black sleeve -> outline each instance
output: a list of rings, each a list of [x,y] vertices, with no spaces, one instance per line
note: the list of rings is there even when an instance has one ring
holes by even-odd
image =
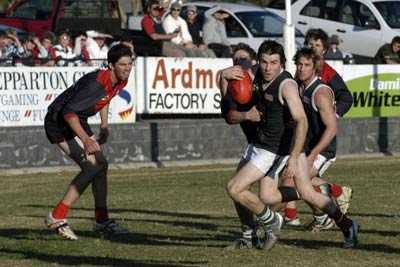
[[[336,104],[336,113],[341,117],[343,117],[348,111],[351,107],[353,102],[353,98],[351,93],[342,78],[337,74],[330,80],[329,85],[332,89],[334,91]]]
[[[237,110],[237,105],[233,100],[229,94],[226,94],[221,100],[221,113],[224,118],[225,118],[229,111],[230,110]]]

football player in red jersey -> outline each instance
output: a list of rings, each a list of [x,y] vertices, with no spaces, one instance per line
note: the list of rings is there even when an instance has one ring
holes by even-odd
[[[45,223],[48,228],[53,229],[64,238],[76,241],[77,237],[70,227],[66,219],[68,211],[91,183],[95,204],[95,220],[94,231],[117,234],[123,234],[129,232],[108,217],[107,202],[107,177],[108,163],[102,152],[101,145],[106,142],[109,134],[108,127],[108,109],[111,99],[116,95],[126,86],[133,64],[133,55],[131,49],[123,45],[116,45],[108,51],[108,68],[104,70],[97,70],[85,75],[61,94],[50,104],[45,120],[45,130],[50,143],[55,144],[79,166],[81,170],[70,183],[65,194],[61,200],[45,219]],[[97,140],[88,123],[88,118],[93,116],[100,112],[101,123],[99,136]]]

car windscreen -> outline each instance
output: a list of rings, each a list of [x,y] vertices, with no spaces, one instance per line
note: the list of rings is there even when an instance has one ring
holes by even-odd
[[[284,20],[279,16],[269,12],[263,11],[249,11],[247,12],[236,12],[235,15],[239,18],[254,37],[283,37],[283,32]],[[301,37],[304,35],[298,30],[296,30],[296,37]]]
[[[391,28],[395,28],[399,29],[400,27],[400,1],[383,1],[381,2],[374,2],[374,4],[386,22]]]
[[[52,11],[52,0],[23,0],[21,1],[15,1],[13,5],[12,3],[7,11],[6,17],[14,18],[18,18],[34,20],[44,20],[48,19],[51,15]]]

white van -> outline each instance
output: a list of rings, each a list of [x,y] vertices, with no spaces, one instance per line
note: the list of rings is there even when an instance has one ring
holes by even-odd
[[[336,34],[344,41],[340,46],[343,50],[354,54],[369,57],[373,57],[381,45],[386,43],[390,43],[394,36],[400,35],[400,0],[292,0],[292,7],[293,21],[297,29],[305,33],[310,28],[320,28],[326,31],[330,35]],[[280,1],[270,4],[267,9],[280,15],[285,17],[284,4]]]

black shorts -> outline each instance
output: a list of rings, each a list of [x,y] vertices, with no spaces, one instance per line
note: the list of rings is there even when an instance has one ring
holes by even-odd
[[[48,114],[47,112],[44,125],[46,134],[49,141],[53,144],[59,143],[64,141],[67,140],[73,139],[76,135],[63,119],[54,120],[49,112]],[[80,121],[81,125],[84,130],[88,135],[89,136],[93,136],[94,134],[91,129],[87,121],[88,120],[81,119]]]

